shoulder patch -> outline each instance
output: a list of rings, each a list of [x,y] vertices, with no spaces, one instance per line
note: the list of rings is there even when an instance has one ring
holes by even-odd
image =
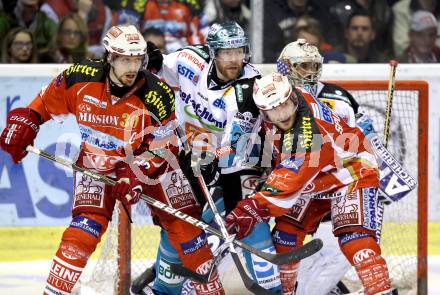
[[[211,61],[210,60],[209,50],[207,46],[201,45],[191,45],[183,48],[184,49],[188,49],[194,52],[201,57],[207,62]]]
[[[140,90],[139,96],[148,110],[158,119],[161,121],[170,117],[174,113],[175,105],[175,99],[174,92],[171,88],[166,82],[162,81],[151,73],[146,72],[146,76],[147,82]]]
[[[64,71],[64,75],[66,82],[67,88],[77,83],[82,82],[95,82],[104,81],[104,62],[101,60],[86,60],[80,63],[76,63],[72,65]]]

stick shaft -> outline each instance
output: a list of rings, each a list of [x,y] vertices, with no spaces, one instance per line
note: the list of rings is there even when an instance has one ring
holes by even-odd
[[[223,239],[226,239],[220,231],[201,221],[180,211],[145,194],[141,194],[140,198],[152,206],[168,213],[199,228],[217,236]],[[71,168],[76,171],[86,174],[96,180],[109,185],[114,185],[116,181],[106,176],[95,173],[85,168],[79,166],[71,162],[41,150],[32,146],[28,146],[26,150],[50,160]],[[275,263],[270,260],[274,260],[278,261],[275,254],[266,253],[238,240],[231,240],[234,244],[260,257],[273,263]],[[285,261],[282,263],[286,263],[289,261]]]
[[[384,146],[387,147],[388,143],[389,136],[390,130],[390,124],[392,109],[392,103],[394,94],[395,84],[395,80],[397,65],[398,65],[396,61],[392,60],[391,62],[390,60],[390,67],[389,80],[387,96],[387,100],[385,116],[383,135],[384,135]]]

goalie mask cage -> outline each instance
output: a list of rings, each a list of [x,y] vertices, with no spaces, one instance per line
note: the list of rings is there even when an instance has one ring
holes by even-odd
[[[393,100],[388,148],[394,155],[418,181],[416,189],[399,201],[385,206],[381,245],[383,255],[387,261],[393,286],[398,288],[400,294],[427,294],[427,192],[428,170],[427,166],[428,146],[428,84],[424,81],[396,81]],[[159,239],[159,227],[152,225],[149,210],[142,201],[132,208],[134,223],[130,226],[125,212],[118,207],[101,244],[101,252],[97,263],[87,266],[74,294],[129,294],[130,282],[155,262]],[[348,90],[360,105],[359,112],[367,113],[373,119],[376,132],[382,136],[387,99],[388,81],[330,81]],[[362,289],[357,275],[353,269],[348,272],[343,281],[353,291]]]

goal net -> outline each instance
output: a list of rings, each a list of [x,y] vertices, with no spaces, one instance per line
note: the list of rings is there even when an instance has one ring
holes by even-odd
[[[388,148],[418,182],[417,188],[404,198],[385,207],[381,245],[383,254],[387,261],[393,286],[399,289],[400,294],[427,294],[427,144],[428,122],[428,84],[423,81],[396,81],[392,110]],[[76,294],[128,294],[130,283],[148,267],[154,263],[159,241],[159,228],[153,225],[149,216],[149,210],[141,200],[132,210],[134,223],[130,225],[123,210],[116,210],[113,219],[101,244],[101,253],[97,262],[88,265],[76,289]],[[376,131],[380,135],[383,130],[388,81],[332,81],[348,90],[353,95],[360,105],[359,111],[367,114],[373,118]],[[343,280],[351,290],[360,290],[361,286],[354,270],[350,270]]]
[[[428,84],[423,81],[396,81],[393,100],[390,127],[390,135],[388,141],[388,148],[396,158],[418,182],[416,189],[402,199],[389,205],[385,205],[381,244],[382,254],[387,261],[393,286],[399,288],[399,294],[427,294],[427,168],[428,100]],[[332,81],[350,92],[359,104],[359,112],[365,113],[373,118],[375,130],[379,136],[383,136],[385,109],[386,111],[388,81]],[[344,281],[351,289],[361,289],[358,278],[353,268],[345,277]]]

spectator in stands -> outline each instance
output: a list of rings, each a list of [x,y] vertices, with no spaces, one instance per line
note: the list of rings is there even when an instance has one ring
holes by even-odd
[[[186,5],[173,0],[148,0],[145,9],[143,20],[143,31],[150,27],[156,27],[165,33],[166,46],[167,52],[173,52],[187,45],[191,45],[204,43],[204,38],[200,30],[200,20],[198,16],[192,14],[190,8]]]
[[[340,0],[330,7],[330,15],[336,19],[338,24],[338,31],[342,32],[346,27],[348,19],[354,11],[363,10],[367,11],[372,20],[374,30],[376,34],[375,45],[378,50],[382,52],[384,51],[389,55],[392,51],[392,29],[391,31],[392,23],[392,10],[386,0]],[[344,44],[343,34],[338,34],[338,40],[328,40],[335,48],[342,50],[341,45]],[[335,41],[338,43],[333,43]]]
[[[15,8],[12,13],[8,14],[4,13],[0,15],[0,38],[3,38],[11,28],[19,27],[27,28],[33,34],[38,55],[45,54],[47,53],[49,45],[56,33],[57,28],[57,24],[44,13],[39,10],[39,0],[18,0]]]
[[[320,23],[318,20],[308,15],[305,15],[298,18],[293,29],[291,41],[295,41],[299,39],[304,39],[310,44],[315,46],[319,48],[320,52],[324,52],[332,50],[332,46],[326,42],[325,42]]]
[[[435,43],[437,36],[438,29],[437,28],[437,20],[433,14],[427,11],[419,10],[412,15],[409,36],[410,45],[398,59],[400,62],[407,63],[436,63],[440,62],[440,47],[436,46]]]
[[[212,0],[207,2],[204,11],[205,17],[209,24],[216,22],[235,21],[247,32],[248,28],[251,16],[251,12],[249,8],[245,5],[243,0]]]
[[[60,19],[69,13],[74,12],[80,16],[86,24],[88,29],[88,42],[89,46],[88,49],[90,57],[100,57],[103,55],[104,51],[101,41],[105,34],[112,24],[112,15],[110,9],[104,4],[103,0],[47,0],[45,4],[42,5],[41,10],[45,12],[48,16],[58,23]]]
[[[137,1],[126,1],[114,0],[108,1],[108,0],[103,2],[111,9],[112,13],[112,21],[113,25],[124,25],[128,24],[133,25],[139,28],[141,24],[147,0]]]
[[[41,6],[40,10],[43,12],[55,22],[57,23],[66,15],[73,12],[77,12],[78,11],[78,7],[79,1],[77,0],[46,0],[44,4]]]
[[[385,62],[388,60],[386,56],[375,48],[374,39],[375,41],[375,32],[373,27],[372,20],[368,13],[364,9],[359,11],[354,11],[349,18],[347,22],[347,26],[345,31],[346,47],[347,60],[351,60],[353,58],[359,63],[380,63]]]
[[[298,18],[304,15],[309,15],[319,20],[322,26],[326,28],[325,37],[326,40],[336,34],[341,33],[335,31],[335,20],[331,18],[328,12],[330,8],[328,6],[335,1],[303,0],[264,0],[263,19],[263,54],[264,62],[269,63],[273,63],[278,57],[285,44],[291,42],[291,36],[293,28]]]
[[[13,11],[16,5],[17,1],[18,0],[3,0],[5,1],[1,1],[1,8],[4,12],[8,14],[12,14]]]
[[[88,34],[86,26],[82,18],[77,13],[69,13],[61,21],[59,25],[57,34],[51,49],[50,55],[45,57],[41,62],[68,63],[78,62],[87,57]]]
[[[347,63],[347,57],[342,52],[334,51],[331,45],[325,42],[321,27],[319,21],[314,18],[307,15],[299,17],[294,27],[291,40],[295,41],[299,39],[304,39],[310,44],[316,46],[320,50],[325,62],[328,63]]]
[[[438,32],[440,32],[440,3],[436,0],[401,0],[392,7],[394,16],[393,31],[393,38],[394,52],[396,56],[400,56],[405,50],[409,45],[409,40],[410,22],[411,16],[415,11],[422,10],[428,11],[432,13],[437,19],[437,24]],[[440,37],[437,35],[436,44],[438,46],[440,46]]]
[[[143,36],[146,41],[149,41],[155,44],[161,52],[162,54],[166,54],[167,53],[166,48],[165,36],[163,32],[160,30],[154,27],[149,27],[151,28],[147,28],[143,33]]]
[[[2,63],[37,63],[37,58],[35,42],[31,32],[25,28],[17,27],[10,30],[6,36],[3,42],[2,47]]]

